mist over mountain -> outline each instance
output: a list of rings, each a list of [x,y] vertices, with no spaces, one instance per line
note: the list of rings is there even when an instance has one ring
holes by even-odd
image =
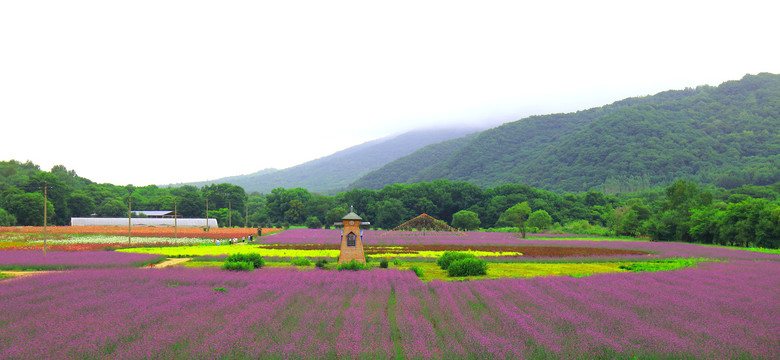
[[[465,137],[427,146],[413,153],[395,160],[353,182],[349,187],[379,189],[391,183],[410,183],[440,179],[471,182],[482,187],[490,187],[508,183],[519,183],[554,191],[576,192],[594,189],[608,192],[635,191],[669,183],[678,177],[729,188],[747,184],[765,185],[780,181],[780,75],[762,73],[757,75],[746,75],[742,80],[726,82],[716,87],[708,86],[659,93],[655,95],[621,100],[609,105],[571,113],[528,117]]]
[[[255,173],[185,184],[199,186],[211,184],[228,183],[243,187],[248,192],[267,193],[278,187],[290,188],[301,187],[310,191],[329,194],[345,189],[348,185],[367,173],[381,167],[391,161],[409,154],[424,146],[459,137],[482,130],[474,127],[458,127],[446,129],[420,129],[367,142],[312,161],[284,169],[266,169]]]

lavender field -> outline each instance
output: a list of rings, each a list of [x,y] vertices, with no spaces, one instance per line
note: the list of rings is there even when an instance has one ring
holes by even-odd
[[[776,261],[734,260],[701,264],[698,268],[654,273],[618,273],[579,278],[557,277],[461,282],[421,283],[411,271],[380,269],[359,272],[299,271],[292,269],[265,269],[244,273],[205,269],[85,269],[0,281],[0,359],[106,358],[129,359],[148,358],[179,359],[190,358],[515,358],[697,358],[701,359],[728,358],[772,359],[780,357],[780,262]]]
[[[648,252],[659,258],[684,257],[720,259],[771,260],[780,260],[780,256],[776,254],[765,254],[736,249],[712,246],[702,246],[697,244],[641,241],[599,241],[555,240],[556,236],[552,235],[547,240],[533,240],[521,239],[514,233],[490,232],[463,232],[456,235],[449,233],[425,232],[393,232],[365,230],[363,243],[367,245],[385,245],[389,246],[400,245],[481,245],[516,246],[521,245],[540,246],[582,247],[638,250]],[[340,230],[328,229],[292,229],[263,238],[263,243],[276,244],[339,244],[340,238]],[[564,234],[560,237],[572,236]]]
[[[21,250],[19,251],[0,251],[0,269],[24,269],[28,268],[39,269],[63,269],[79,267],[104,267],[127,266],[138,266],[146,263],[153,262],[161,258],[159,255],[126,253],[106,251],[83,251],[79,252],[49,251],[44,255],[42,251]]]
[[[486,232],[463,232],[459,233],[439,232],[395,232],[375,230],[363,230],[364,242],[373,245],[387,245],[432,244],[471,244],[494,245],[512,245],[519,239],[512,233]],[[335,229],[291,229],[267,237],[261,238],[263,242],[279,244],[318,244],[339,243],[341,230]]]

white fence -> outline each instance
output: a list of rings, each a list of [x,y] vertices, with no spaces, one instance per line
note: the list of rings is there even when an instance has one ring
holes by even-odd
[[[108,218],[76,217],[71,219],[71,226],[128,226],[128,218]],[[134,227],[146,226],[155,227],[174,227],[174,218],[131,218],[131,225]],[[176,220],[176,225],[180,227],[206,227],[206,218],[180,218]],[[218,223],[216,218],[208,218],[208,227],[218,228]]]

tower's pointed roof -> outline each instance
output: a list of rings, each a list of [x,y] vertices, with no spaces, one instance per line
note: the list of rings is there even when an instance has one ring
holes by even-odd
[[[362,220],[362,218],[354,212],[350,212],[341,219],[344,220]]]
[[[341,219],[344,220],[362,220],[362,218],[354,212],[353,206],[350,206],[350,212]]]

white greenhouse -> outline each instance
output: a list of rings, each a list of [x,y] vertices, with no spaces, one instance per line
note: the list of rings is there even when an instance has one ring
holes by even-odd
[[[180,218],[176,219],[172,218],[131,218],[131,226],[136,227],[146,226],[153,227],[174,227],[175,225],[179,227],[206,227],[207,225],[205,218]],[[128,226],[128,218],[109,218],[87,217],[71,217],[71,226]],[[218,223],[216,218],[208,218],[208,227],[218,228]]]

